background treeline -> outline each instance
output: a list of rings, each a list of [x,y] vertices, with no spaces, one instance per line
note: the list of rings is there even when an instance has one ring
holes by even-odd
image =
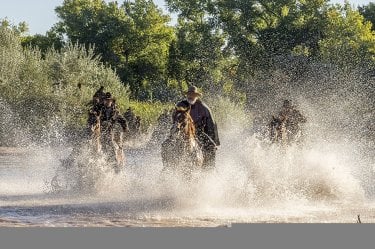
[[[260,92],[272,89],[276,75],[271,82],[265,78],[283,68],[291,81],[303,76],[304,66],[319,63],[346,72],[361,69],[370,73],[375,63],[375,4],[353,8],[349,3],[334,6],[325,0],[166,0],[170,13],[165,13],[150,0],[126,1],[122,3],[99,0],[66,0],[55,9],[60,20],[44,35],[27,35],[27,26],[24,22],[15,27],[3,19],[0,29],[0,97],[33,132],[43,134],[43,130],[53,116],[70,127],[84,124],[87,105],[96,89],[102,84],[116,96],[122,111],[131,105],[143,119],[143,125],[147,128],[170,103],[179,99],[184,89],[191,83],[201,88],[215,109],[228,105],[259,109],[255,96]],[[178,17],[176,23],[171,25],[171,15]]]

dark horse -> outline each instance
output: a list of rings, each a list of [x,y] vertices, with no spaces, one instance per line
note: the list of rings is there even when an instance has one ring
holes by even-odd
[[[287,132],[285,122],[279,118],[274,116],[272,116],[272,119],[269,125],[269,134],[271,142],[276,143],[286,143],[286,138],[287,140],[286,133]]]
[[[202,151],[195,134],[195,129],[193,121],[189,113],[189,110],[186,106],[185,108],[177,107],[173,116],[173,124],[168,138],[161,144],[161,153],[164,170],[173,170],[178,172],[189,178],[194,170],[201,169],[203,162],[203,156]]]
[[[302,130],[300,126],[296,121],[292,121],[287,117],[283,118],[277,117],[272,116],[272,119],[269,125],[269,130],[270,138],[271,142],[275,143],[279,143],[285,145],[289,145],[292,143],[297,143],[302,141]],[[302,118],[300,122],[305,122]]]
[[[57,168],[55,175],[51,181],[51,186],[53,191],[69,190],[88,191],[90,192],[96,190],[97,183],[101,182],[96,180],[108,172],[107,169],[112,169],[118,174],[125,163],[125,158],[123,150],[123,129],[118,123],[112,120],[108,122],[101,122],[101,115],[95,112],[90,112],[89,117],[89,124],[86,131],[86,135],[83,139],[76,142],[67,158],[61,160],[62,167]],[[110,166],[104,168],[100,166],[101,162]]]
[[[125,165],[125,157],[123,148],[124,144],[124,133],[123,129],[119,123],[113,120],[105,121],[100,121],[99,117],[99,135],[94,129],[93,135],[91,141],[94,142],[94,148],[98,148],[98,152],[101,152],[108,157],[110,163],[112,163],[117,174]],[[99,136],[99,138],[96,137]]]
[[[101,115],[96,113],[90,113],[89,120],[90,118],[90,124],[88,128],[88,139],[82,141],[74,146],[72,152],[67,159],[61,160],[65,168],[69,168],[73,166],[78,156],[82,153],[82,149],[86,149],[91,156],[90,157],[94,158],[101,155],[105,155],[108,159],[108,163],[112,164],[112,165],[116,172],[120,172],[118,171],[125,166],[125,158],[123,148],[124,141],[123,143],[124,132],[122,128],[119,123],[111,120],[109,121],[101,121]]]

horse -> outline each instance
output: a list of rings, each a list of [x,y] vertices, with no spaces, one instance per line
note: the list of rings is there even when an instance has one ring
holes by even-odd
[[[272,119],[269,126],[269,133],[271,142],[276,143],[280,143],[284,145],[290,144],[295,142],[297,143],[301,141],[302,137],[302,130],[299,124],[287,117],[281,118],[272,116]]]
[[[163,171],[170,170],[181,173],[190,180],[192,172],[202,168],[203,162],[203,153],[196,136],[194,123],[189,113],[189,110],[183,109],[177,109],[173,116],[173,124],[168,138],[161,144],[161,154],[163,165]]]
[[[90,113],[90,137],[89,142],[93,151],[97,153],[99,153],[102,151],[101,140],[100,142],[101,136],[101,123],[100,121],[101,117],[100,113],[99,115],[95,113]]]
[[[111,163],[115,164],[114,167],[116,172],[125,165],[125,157],[123,149],[124,145],[124,133],[122,128],[119,123],[114,121],[115,120],[103,121],[101,119],[101,114],[94,113],[90,113],[89,119],[88,136],[84,141],[82,141],[74,146],[72,151],[68,158],[61,161],[66,169],[73,165],[75,160],[81,153],[83,148],[85,148],[93,158],[105,154]]]
[[[89,125],[87,126],[84,139],[76,141],[69,155],[65,158],[60,160],[62,167],[57,168],[55,175],[51,180],[51,187],[53,191],[69,190],[90,191],[95,191],[97,183],[101,182],[96,180],[98,179],[107,172],[107,168],[98,167],[98,163],[103,162],[113,168],[116,173],[119,173],[121,168],[125,165],[125,158],[123,150],[123,129],[117,122],[113,122],[114,120],[102,122],[101,113],[90,112],[88,121]]]
[[[272,116],[272,119],[269,125],[269,136],[272,143],[280,143],[285,144],[287,140],[287,134],[286,123],[278,117]]]
[[[114,168],[117,174],[125,165],[125,157],[123,148],[124,146],[124,133],[123,129],[119,123],[115,120],[111,120],[107,121],[100,121],[100,132],[99,143],[101,148],[101,152],[107,156],[111,160],[114,165]]]

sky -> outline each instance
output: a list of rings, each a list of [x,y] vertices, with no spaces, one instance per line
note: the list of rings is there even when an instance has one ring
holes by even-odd
[[[30,34],[37,34],[35,33],[43,34],[52,27],[52,25],[56,23],[58,19],[54,11],[55,7],[62,4],[63,0],[0,0],[0,19],[7,18],[11,23],[16,24],[20,22],[25,21],[29,26]],[[354,5],[361,5],[368,4],[372,0],[349,0],[350,3]],[[160,7],[165,9],[165,4],[164,0],[154,0],[155,3]],[[331,0],[332,3],[344,3],[345,0]],[[121,0],[117,2],[122,2]]]

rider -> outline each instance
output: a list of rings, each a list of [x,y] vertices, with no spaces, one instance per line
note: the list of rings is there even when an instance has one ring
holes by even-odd
[[[177,106],[181,103],[182,106],[187,102],[190,106],[190,114],[193,120],[196,130],[196,134],[199,141],[202,147],[203,155],[204,158],[203,167],[207,169],[211,169],[215,167],[216,150],[220,143],[216,124],[209,108],[206,104],[202,102],[200,98],[202,95],[198,90],[196,86],[190,86],[186,94],[187,99],[178,103]]]
[[[293,137],[297,135],[297,134],[300,130],[300,124],[302,123],[306,123],[307,120],[305,116],[303,116],[299,110],[297,110],[295,106],[293,106],[290,100],[284,100],[282,108],[280,112],[279,113],[279,117],[280,121],[285,123],[285,126],[288,132],[288,137],[292,136]]]
[[[104,88],[104,86],[101,86],[95,93],[93,97],[95,98],[95,97],[100,99],[101,102],[105,97],[106,93],[105,95]]]
[[[106,92],[103,101],[103,105],[100,112],[101,114],[100,118],[101,118],[100,122],[104,122],[109,121],[113,123],[118,122],[121,126],[122,127],[124,132],[128,132],[128,126],[127,122],[123,116],[119,113],[119,111],[116,106],[115,100],[112,96],[110,92]]]
[[[92,106],[91,107],[91,109],[89,111],[89,115],[87,123],[89,128],[90,126],[94,124],[96,120],[96,116],[100,115],[100,113],[103,107],[103,101],[105,97],[104,88],[102,85],[95,93],[93,96],[92,100],[88,105]]]

